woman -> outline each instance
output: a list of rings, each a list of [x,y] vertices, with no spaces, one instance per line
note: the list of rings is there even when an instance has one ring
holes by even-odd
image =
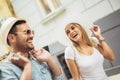
[[[65,60],[70,71],[74,80],[107,80],[107,77],[104,70],[103,65],[104,58],[109,59],[107,60],[113,61],[115,57],[114,58],[114,54],[113,52],[106,42],[105,41],[101,34],[101,32],[99,26],[95,25],[91,28],[91,30],[95,37],[93,38],[89,38],[87,34],[80,24],[76,23],[70,23],[65,27],[65,31],[68,37],[72,42],[73,43],[73,47],[67,47],[65,51]]]

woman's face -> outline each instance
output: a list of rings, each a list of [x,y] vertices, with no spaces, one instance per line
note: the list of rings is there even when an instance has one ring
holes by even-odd
[[[70,24],[66,26],[65,31],[67,35],[69,38],[70,39],[73,41],[77,42],[81,40],[81,32],[79,28],[72,24]]]

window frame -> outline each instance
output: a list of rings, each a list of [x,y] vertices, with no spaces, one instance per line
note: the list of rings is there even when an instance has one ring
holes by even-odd
[[[39,8],[41,13],[42,13],[42,18],[41,23],[43,23],[43,24],[54,18],[56,16],[65,10],[64,6],[60,3],[59,7],[57,8],[53,7],[54,4],[51,3],[52,1],[53,0],[48,0],[46,1],[51,1],[50,4],[49,3],[47,4],[51,5],[53,6],[49,7],[51,10],[52,11],[47,14],[45,14],[45,9],[43,8],[43,4],[39,2],[41,1],[37,0],[36,1],[36,2]]]

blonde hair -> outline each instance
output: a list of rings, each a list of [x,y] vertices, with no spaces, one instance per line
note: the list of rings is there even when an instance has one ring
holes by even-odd
[[[82,40],[84,40],[84,41],[88,46],[93,47],[94,46],[95,48],[95,43],[91,40],[90,39],[88,35],[84,29],[80,24],[76,23],[72,22],[74,23],[69,23],[66,27],[70,25],[71,24],[78,28],[81,32],[82,34]],[[72,42],[74,47],[80,52],[81,52],[81,46],[76,42],[70,39]]]

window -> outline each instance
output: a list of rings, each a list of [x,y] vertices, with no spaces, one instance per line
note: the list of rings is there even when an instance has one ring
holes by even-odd
[[[60,0],[39,0],[39,4],[40,3],[42,8],[43,8],[45,16],[46,15],[50,13],[50,12],[54,11],[61,6],[61,4]]]
[[[57,56],[58,60],[60,63],[67,78],[67,79],[71,79],[72,77],[72,76],[69,70],[65,61],[64,54],[63,52],[62,54],[61,54]]]
[[[47,46],[42,47],[49,52],[50,52],[49,49],[49,47]]]
[[[37,2],[40,8],[40,10],[43,16],[43,20],[42,21],[43,23],[46,22],[58,14],[62,11],[64,10],[60,0],[38,0]]]

